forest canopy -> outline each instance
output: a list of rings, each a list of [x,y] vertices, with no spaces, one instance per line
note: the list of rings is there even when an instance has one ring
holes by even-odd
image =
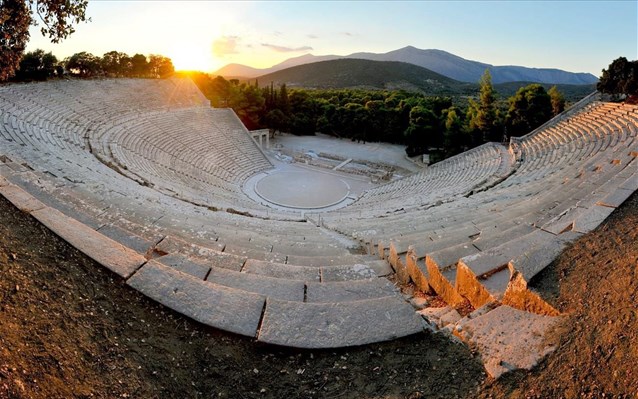
[[[490,74],[486,71],[475,99],[470,99],[468,105],[464,106],[451,97],[429,96],[415,92],[353,89],[315,89],[289,88],[284,84],[275,88],[271,82],[261,88],[258,81],[241,83],[237,80],[227,80],[220,76],[215,77],[202,73],[189,74],[214,107],[228,107],[234,110],[248,129],[269,128],[273,133],[278,131],[301,135],[311,135],[318,132],[363,142],[384,142],[404,144],[408,155],[412,156],[427,153],[435,160],[445,158],[490,141],[501,141],[512,135],[522,135],[537,127],[565,108],[565,99],[555,87],[550,89],[551,95],[540,85],[532,84],[520,89],[515,96],[508,99],[500,99],[492,86]]]

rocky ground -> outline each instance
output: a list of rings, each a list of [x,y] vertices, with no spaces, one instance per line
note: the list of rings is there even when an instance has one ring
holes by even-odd
[[[533,282],[539,293],[568,316],[565,323],[554,333],[561,347],[531,372],[514,372],[494,382],[487,378],[476,355],[438,334],[427,333],[387,343],[330,351],[300,351],[256,344],[250,340],[207,328],[169,311],[126,286],[123,281],[66,244],[28,216],[16,210],[5,200],[0,198],[0,398],[195,398],[199,397],[266,398],[300,397],[305,398],[485,398],[638,397],[638,197],[637,193],[594,232],[578,240]]]

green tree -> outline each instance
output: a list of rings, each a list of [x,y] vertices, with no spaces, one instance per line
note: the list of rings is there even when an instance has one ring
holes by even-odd
[[[16,78],[19,80],[45,80],[55,75],[56,71],[57,59],[51,52],[47,53],[40,49],[25,54],[20,62],[18,71],[16,71]]]
[[[446,156],[452,156],[463,151],[471,144],[471,140],[464,128],[462,120],[460,116],[460,111],[455,107],[451,107],[443,112],[443,115],[445,119],[445,127],[443,147],[444,147]]]
[[[551,118],[552,112],[552,105],[551,98],[540,84],[531,84],[527,86],[519,89],[515,95],[509,99],[509,109],[507,115],[506,122],[510,135],[515,136],[519,136],[527,133],[538,127]]]
[[[74,32],[74,25],[87,20],[85,13],[88,0],[1,0],[0,5],[0,81],[4,81],[13,76],[23,54],[29,38],[29,25],[38,25],[33,16],[37,14],[42,25],[40,30],[43,35],[49,37],[52,42],[56,43],[66,38]]]
[[[262,114],[265,109],[265,102],[261,90],[252,85],[242,84],[239,86],[232,86],[232,93],[230,102],[230,106],[237,114],[247,128],[251,130],[261,127],[260,122],[263,119]]]
[[[548,94],[550,97],[552,109],[552,116],[556,116],[564,111],[565,107],[565,98],[563,94],[558,90],[556,86],[553,86],[549,89]]]
[[[81,52],[72,55],[66,62],[66,69],[82,77],[86,77],[93,76],[98,74],[102,71],[101,66],[101,62],[100,58],[90,53],[85,52]]]
[[[149,76],[150,71],[150,67],[146,56],[138,53],[134,55],[131,59],[131,72],[134,77],[144,77]]]
[[[406,151],[409,157],[429,152],[430,147],[437,145],[437,138],[439,131],[439,121],[436,115],[429,109],[421,105],[417,105],[410,110],[409,117],[409,125],[404,134],[407,146]]]
[[[317,129],[317,105],[314,99],[307,91],[297,90],[291,92],[289,98],[290,108],[289,129],[291,133],[299,135],[314,135]]]
[[[149,68],[151,77],[156,77],[165,78],[172,75],[175,70],[171,59],[167,57],[161,55],[151,54],[149,57]]]
[[[271,129],[272,133],[276,133],[276,131],[285,131],[288,126],[288,117],[279,109],[273,109],[268,112],[265,117],[265,122],[269,129]]]
[[[368,114],[368,127],[365,139],[367,141],[377,142],[383,140],[386,131],[388,127],[387,124],[388,111],[385,106],[385,102],[381,100],[370,100],[365,103],[364,107]]]
[[[602,70],[602,74],[597,85],[597,89],[602,92],[616,96],[623,94],[632,95],[638,95],[638,60],[634,61],[629,61],[624,57],[619,57],[610,64],[608,68]]]
[[[290,106],[287,89],[285,83],[281,85],[278,97],[277,98],[277,102],[276,107],[281,110],[284,114],[289,115],[290,113]]]
[[[115,51],[111,51],[106,53],[105,53],[101,59],[101,65],[104,72],[111,76],[120,77],[129,75],[132,67],[131,63],[131,59],[126,53]]]
[[[482,138],[483,142],[490,141],[500,141],[500,126],[496,104],[496,93],[492,85],[491,74],[487,68],[479,81],[480,89],[479,102],[470,101],[470,106],[472,109],[469,114],[471,118],[469,124],[471,130],[478,130]]]

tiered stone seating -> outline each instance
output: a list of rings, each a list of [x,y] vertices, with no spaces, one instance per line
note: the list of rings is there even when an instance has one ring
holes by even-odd
[[[635,121],[617,127],[618,115],[635,115],[635,106],[596,103],[571,118],[519,139],[513,139],[511,145],[518,167],[509,177],[488,190],[425,209],[409,209],[404,212],[386,215],[381,219],[358,217],[339,221],[339,230],[359,238],[370,246],[377,244],[376,252],[390,260],[398,274],[404,280],[411,278],[425,290],[434,290],[455,306],[467,300],[476,308],[494,300],[508,300],[515,304],[553,313],[541,301],[526,290],[527,282],[554,259],[570,241],[594,228],[638,188],[638,166]],[[590,119],[596,116],[596,124]]]
[[[396,273],[396,282],[414,281],[420,289],[435,291],[452,306],[468,302],[477,308],[499,299],[515,308],[553,315],[555,311],[527,288],[527,282],[576,237],[592,229],[638,188],[636,170],[638,113],[635,107],[600,102],[586,107],[579,113],[510,143],[510,148],[490,143],[440,163],[420,173],[370,190],[346,209],[321,215],[322,226],[306,221],[301,215],[268,209],[245,196],[239,187],[249,176],[272,167],[231,111],[211,109],[191,81],[177,79],[164,81],[117,79],[0,86],[0,193],[82,251],[126,280],[131,287],[175,310],[211,326],[252,337],[264,343],[317,348],[358,345],[420,332],[428,327],[391,282],[381,277]],[[372,254],[361,254],[362,243]]]
[[[325,221],[333,220],[338,221],[353,215],[365,214],[365,217],[376,216],[395,211],[399,209],[403,210],[418,207],[426,207],[439,201],[448,201],[456,197],[486,188],[505,177],[510,172],[513,165],[513,158],[506,148],[500,145],[492,143],[488,143],[481,146],[433,165],[422,171],[402,179],[379,186],[366,191],[357,201],[341,211],[330,214],[324,217]]]
[[[254,172],[271,166],[240,125],[236,116],[227,110],[214,110],[178,96],[167,102],[157,100],[175,83],[167,82],[150,88],[137,81],[55,82],[39,85],[6,86],[11,89],[0,90],[3,141],[0,174],[6,178],[2,194],[18,203],[28,197],[23,207],[59,235],[124,278],[147,295],[198,320],[226,330],[256,337],[259,322],[265,334],[257,338],[266,342],[287,342],[296,346],[326,347],[361,344],[421,331],[419,318],[387,280],[378,278],[391,272],[387,263],[370,256],[352,254],[345,242],[298,218],[265,219],[209,209],[190,202],[194,198],[214,197],[204,204],[224,205],[238,209],[259,210],[259,205],[247,199],[239,189],[240,182]],[[335,334],[333,329],[316,332],[312,340],[292,333],[295,322],[301,328],[328,323],[340,324],[344,334]],[[216,305],[193,306],[189,298],[216,298]],[[227,318],[226,313],[243,314],[252,321],[248,329],[241,318]],[[368,320],[358,320],[361,308],[367,308]],[[343,282],[351,280],[358,290],[344,289]],[[355,337],[347,335],[359,328],[368,331]],[[258,311],[250,313],[250,303],[259,304]],[[397,310],[397,316],[387,319],[386,312]],[[170,295],[157,289],[171,285]],[[298,315],[289,320],[281,319],[290,312]],[[260,321],[265,305],[267,318]],[[141,97],[152,97],[147,105]],[[396,323],[405,326],[398,330],[393,327]]]

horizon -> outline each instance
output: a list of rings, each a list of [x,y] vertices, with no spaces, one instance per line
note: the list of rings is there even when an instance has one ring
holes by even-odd
[[[112,49],[130,54],[161,54],[171,58],[177,70],[200,70],[204,72],[214,72],[229,64],[240,64],[260,69],[268,68],[291,58],[311,54],[316,56],[331,55],[343,56],[359,52],[384,53],[409,46],[417,48],[442,50],[466,59],[498,66],[511,65],[590,73],[597,77],[614,59],[623,56],[631,60],[638,59],[638,1],[610,1],[508,2],[491,1],[415,2],[411,1],[391,2],[304,2],[266,1],[262,2],[134,1],[101,2],[89,1],[86,13],[92,22],[79,24],[71,37],[58,44],[53,44],[39,34],[38,27],[30,27],[31,38],[25,51],[43,49],[61,59],[84,50],[100,57]]]

